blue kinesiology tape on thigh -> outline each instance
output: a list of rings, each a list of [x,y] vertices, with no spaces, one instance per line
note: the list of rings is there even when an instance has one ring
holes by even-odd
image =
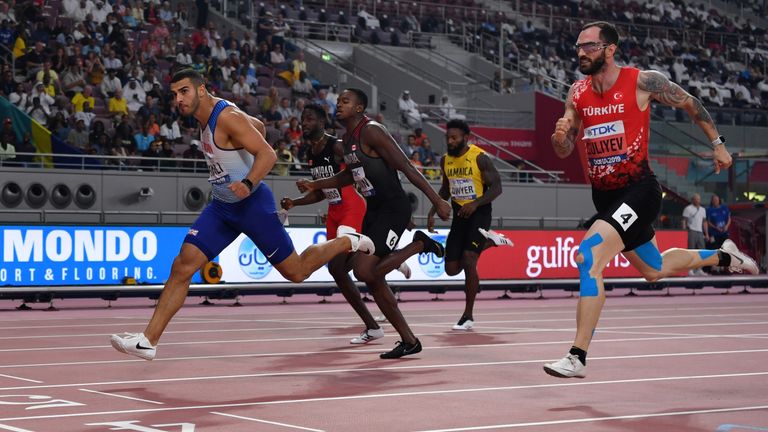
[[[718,250],[699,250],[697,251],[701,259],[704,260],[716,254]]]
[[[652,268],[658,271],[662,271],[662,256],[657,247],[653,243],[652,241],[648,241],[635,249],[634,251],[641,260]]]
[[[580,277],[580,296],[589,297],[593,297],[598,295],[598,288],[595,278],[591,277],[589,274],[594,262],[593,257],[592,248],[602,243],[603,239],[599,233],[595,233],[594,235],[582,241],[579,247],[579,251],[583,258],[583,261],[577,265]]]

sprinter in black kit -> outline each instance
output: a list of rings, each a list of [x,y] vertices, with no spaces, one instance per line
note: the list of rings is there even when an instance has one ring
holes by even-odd
[[[362,232],[370,236],[376,246],[375,256],[355,256],[351,265],[357,279],[365,283],[383,314],[398,332],[402,339],[393,350],[381,354],[381,358],[397,358],[418,353],[422,348],[421,344],[412,332],[397,306],[397,301],[385,280],[385,275],[398,267],[409,257],[418,253],[433,253],[440,257],[444,255],[444,247],[421,231],[415,232],[413,242],[401,249],[395,250],[399,240],[411,220],[411,207],[397,172],[402,172],[412,184],[419,188],[433,204],[441,220],[448,220],[451,212],[451,205],[439,196],[422,175],[409,162],[406,156],[383,125],[369,119],[364,113],[367,106],[367,96],[360,89],[346,89],[340,95],[337,102],[337,118],[348,130],[344,138],[344,159],[347,167],[332,178],[312,181],[303,180],[298,182],[300,189],[307,190],[340,187],[353,183],[367,201],[367,210],[363,223]]]

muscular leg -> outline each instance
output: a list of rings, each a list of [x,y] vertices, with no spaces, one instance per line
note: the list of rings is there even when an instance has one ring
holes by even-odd
[[[196,271],[208,261],[207,257],[195,246],[189,243],[184,243],[179,254],[174,260],[169,278],[166,282],[152,317],[143,333],[152,345],[156,345],[169,322],[182,306],[186,298],[191,280]]]
[[[655,235],[649,244],[642,245],[634,250],[623,254],[635,268],[639,270],[645,279],[652,282],[673,275],[706,266],[714,266],[718,265],[719,261],[717,250],[697,250],[674,248],[668,250],[661,254],[661,269],[652,256],[659,253]]]
[[[590,228],[584,237],[583,246],[591,239],[596,239],[595,235],[599,235],[601,239],[599,243],[589,248],[589,251],[581,249],[576,258],[576,263],[583,264],[591,260],[591,264],[588,269],[580,270],[581,282],[580,296],[577,306],[577,332],[573,346],[587,351],[591,341],[593,333],[597,325],[605,300],[605,296],[602,273],[607,263],[623,250],[623,243],[617,231],[605,221],[597,220]],[[589,289],[591,284],[596,285],[596,290]],[[586,253],[591,253],[591,259],[587,259]]]
[[[376,273],[383,278],[384,277],[391,272],[399,268],[402,263],[412,256],[422,252],[424,249],[424,244],[420,241],[414,241],[403,248],[394,251],[383,258],[376,264]]]
[[[347,264],[348,254],[341,254],[333,258],[328,264],[328,270],[347,301],[365,324],[367,329],[379,329],[379,326],[362,300],[360,292],[348,273]]]
[[[286,278],[293,282],[301,282],[308,278],[312,273],[338,255],[348,252],[351,247],[351,240],[347,237],[339,237],[332,240],[310,246],[299,255],[295,251],[280,263],[273,266]]]
[[[476,296],[479,289],[479,276],[477,270],[477,263],[479,256],[477,253],[469,251],[464,251],[461,261],[461,265],[464,271],[465,277],[465,293],[466,295],[465,308],[463,316],[468,317],[473,317],[473,309]]]
[[[354,273],[357,279],[363,282],[367,285],[375,300],[379,308],[389,322],[401,336],[402,341],[408,344],[416,344],[416,338],[409,327],[397,305],[397,301],[393,293],[387,284],[383,276],[378,275],[377,269],[377,265],[380,261],[380,257],[359,254],[355,258],[355,264]]]

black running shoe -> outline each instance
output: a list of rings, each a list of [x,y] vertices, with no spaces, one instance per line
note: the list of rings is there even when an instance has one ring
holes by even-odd
[[[400,341],[396,342],[396,347],[391,351],[380,354],[380,359],[394,359],[399,358],[404,356],[418,353],[422,351],[422,346],[419,340],[417,339],[415,344],[411,345]]]
[[[416,231],[413,237],[413,241],[421,241],[424,246],[423,253],[433,253],[438,257],[442,257],[445,255],[445,251],[444,247],[441,243],[434,240],[422,231]]]

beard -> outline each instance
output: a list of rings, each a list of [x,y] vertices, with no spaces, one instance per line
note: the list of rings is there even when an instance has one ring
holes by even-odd
[[[582,74],[587,75],[592,75],[598,72],[602,69],[605,64],[606,60],[605,55],[605,50],[603,50],[603,54],[599,57],[594,60],[592,60],[586,65],[579,64],[579,70]]]
[[[455,157],[460,155],[462,152],[467,146],[467,142],[465,140],[462,144],[452,148],[448,146],[446,149],[448,155]]]

